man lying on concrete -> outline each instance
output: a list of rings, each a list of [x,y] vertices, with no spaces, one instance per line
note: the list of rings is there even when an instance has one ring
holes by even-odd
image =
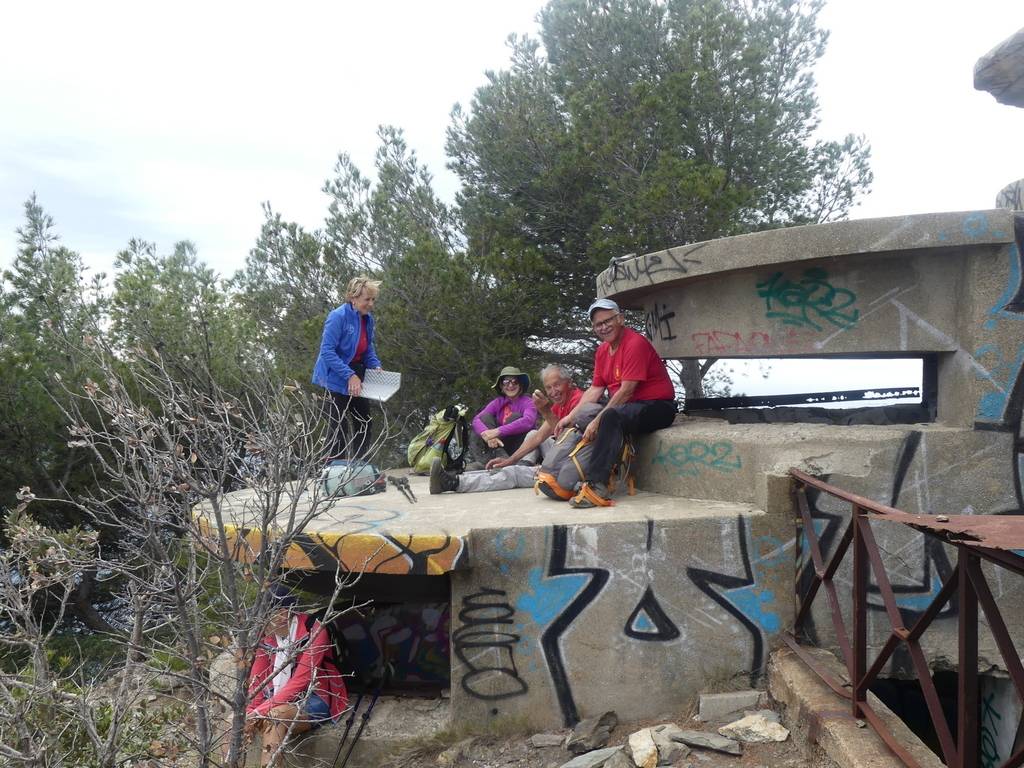
[[[533,466],[539,457],[545,456],[553,443],[552,436],[558,422],[572,411],[579,403],[583,393],[572,381],[569,373],[561,365],[553,364],[545,367],[540,374],[545,391],[536,390],[532,396],[533,402],[543,419],[541,426],[528,434],[520,447],[510,457],[492,459],[487,464],[487,470],[466,472],[461,475],[443,470],[440,459],[435,459],[432,463],[430,475],[430,494],[449,492],[482,492],[533,486],[537,468]]]
[[[610,398],[602,410],[585,429],[583,439],[594,444],[589,460],[584,468],[587,480],[569,504],[581,508],[611,505],[607,484],[612,468],[620,455],[624,436],[648,433],[672,425],[676,414],[675,391],[663,361],[646,337],[625,326],[623,314],[617,304],[609,299],[599,299],[592,303],[588,312],[594,333],[601,342],[596,351],[592,384],[582,397],[578,405],[556,425],[555,435],[572,424],[577,411],[587,404],[597,402],[607,389]]]

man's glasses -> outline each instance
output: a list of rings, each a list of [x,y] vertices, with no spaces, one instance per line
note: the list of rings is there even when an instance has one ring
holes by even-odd
[[[596,322],[592,323],[592,328],[595,330],[603,329],[611,327],[616,317],[617,317],[622,313],[617,313],[601,321]]]

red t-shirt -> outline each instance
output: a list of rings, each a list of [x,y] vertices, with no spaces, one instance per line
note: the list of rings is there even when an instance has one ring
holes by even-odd
[[[357,344],[352,362],[355,363],[361,363],[368,346],[367,324],[366,315],[360,316],[360,336]]]
[[[621,388],[622,381],[639,381],[630,401],[659,400],[675,400],[675,391],[664,364],[652,345],[645,337],[629,328],[623,328],[619,346],[614,355],[610,352],[610,343],[606,342],[599,345],[595,357],[593,385],[607,388],[611,397]]]
[[[565,402],[561,404],[552,404],[551,408],[556,420],[560,420],[566,416],[578,405],[583,394],[583,391],[574,386]]]

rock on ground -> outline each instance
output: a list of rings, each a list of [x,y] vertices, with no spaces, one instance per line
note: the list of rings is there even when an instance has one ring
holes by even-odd
[[[654,741],[650,728],[644,728],[633,733],[628,737],[628,742],[632,755],[634,764],[639,768],[657,768],[659,755],[657,746]]]
[[[556,733],[538,733],[529,738],[528,743],[535,748],[541,748],[562,746],[566,739],[564,735]]]
[[[689,746],[710,749],[732,755],[742,755],[742,747],[738,742],[720,735],[701,731],[681,730],[671,734],[671,739],[685,744]]]
[[[449,768],[457,763],[472,747],[474,740],[473,738],[467,738],[446,749],[437,756],[436,763],[443,768]]]
[[[698,715],[699,719],[705,722],[718,719],[739,711],[756,707],[765,694],[756,690],[744,690],[731,692],[708,694],[701,694],[699,698],[699,708]]]
[[[779,723],[771,720],[761,713],[756,713],[744,717],[719,729],[719,734],[726,737],[749,743],[755,743],[771,741],[781,742],[786,740],[789,736],[789,731]]]
[[[658,750],[658,766],[668,766],[685,757],[691,752],[690,748],[683,743],[672,740],[671,734],[682,731],[676,724],[661,724],[650,729],[653,740]]]
[[[566,743],[566,748],[575,754],[579,754],[603,747],[607,744],[611,732],[618,724],[618,718],[615,712],[609,711],[597,717],[587,718],[581,721],[575,726]]]
[[[560,768],[603,768],[611,757],[617,753],[622,753],[622,746],[616,746],[592,751],[578,756],[563,764]]]

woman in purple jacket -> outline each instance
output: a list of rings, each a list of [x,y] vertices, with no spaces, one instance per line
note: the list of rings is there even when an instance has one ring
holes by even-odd
[[[470,440],[470,463],[466,469],[482,468],[489,459],[506,457],[517,450],[530,430],[535,428],[538,416],[536,408],[529,393],[530,377],[514,366],[505,366],[498,375],[493,388],[499,396],[487,404],[473,419],[473,433]]]
[[[348,447],[354,459],[365,458],[372,444],[371,421],[369,401],[361,397],[362,381],[368,369],[381,369],[381,363],[377,356],[374,341],[375,323],[371,313],[379,292],[380,281],[359,275],[348,282],[345,303],[330,312],[325,322],[319,353],[312,376],[312,382],[327,389],[332,397],[330,412],[330,429],[333,442],[332,456],[339,459]]]

